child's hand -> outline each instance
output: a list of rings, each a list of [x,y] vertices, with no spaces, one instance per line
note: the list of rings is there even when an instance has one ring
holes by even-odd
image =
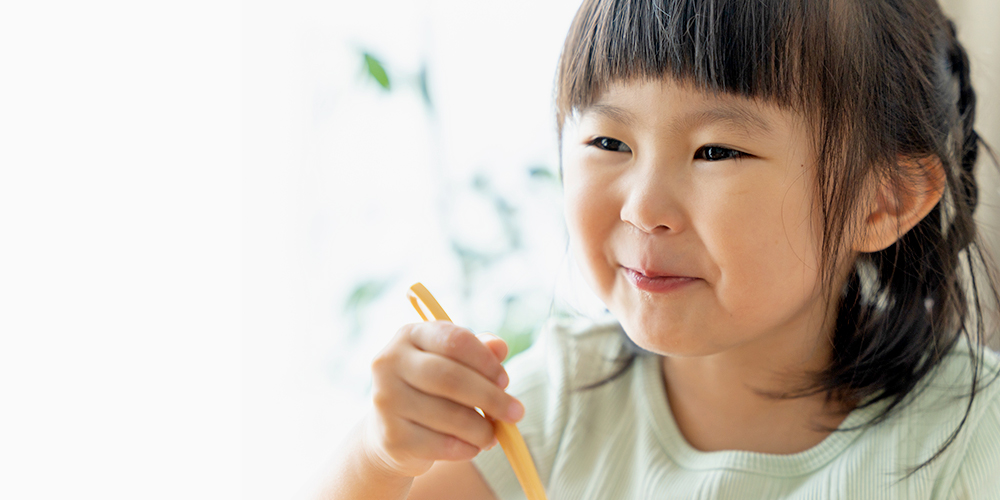
[[[366,418],[365,448],[376,466],[387,468],[390,473],[413,477],[426,472],[436,460],[470,460],[483,450],[496,444],[492,424],[475,411],[476,406],[493,418],[513,422],[523,417],[524,409],[520,402],[503,391],[510,381],[501,363],[507,353],[507,346],[502,340],[489,334],[476,335],[451,323],[438,321],[404,326],[386,348],[378,354],[372,364],[374,410]]]

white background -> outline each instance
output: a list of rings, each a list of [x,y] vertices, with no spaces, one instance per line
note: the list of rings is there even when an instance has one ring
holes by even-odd
[[[231,498],[238,497],[242,473],[241,230],[242,205],[241,168],[241,8],[238,2],[164,2],[5,2],[0,9],[0,351],[0,499],[97,498]]]
[[[498,327],[497,310],[468,314],[457,291],[461,279],[447,247],[449,235],[486,248],[497,242],[495,215],[463,187],[482,174],[538,224],[524,232],[525,247],[549,250],[509,259],[482,295],[500,299],[532,282],[546,290],[564,253],[557,191],[528,181],[528,167],[558,168],[550,97],[554,66],[575,2],[178,2],[162,4],[107,2],[22,2],[0,9],[0,482],[0,498],[286,498],[303,496],[367,403],[368,361],[402,323],[417,320],[402,293],[412,281],[425,281],[457,318],[484,330]],[[369,311],[361,339],[345,340],[344,302],[353,285],[370,278],[390,279],[390,289]],[[384,92],[362,72],[361,49],[377,55],[391,72],[393,91]],[[411,79],[422,60],[428,64],[435,115],[429,115]]]
[[[0,10],[0,498],[293,498],[303,496],[366,405],[367,363],[401,323],[416,320],[401,293],[411,281],[425,281],[458,320],[483,331],[499,327],[493,304],[512,293],[550,289],[564,265],[558,194],[527,179],[528,166],[557,167],[551,91],[556,59],[577,1],[536,1],[230,2],[211,0],[195,2],[7,2]],[[520,208],[527,250],[500,264],[471,303],[457,291],[462,281],[446,241],[456,236],[486,249],[500,241],[490,210],[465,189],[476,175],[484,175]],[[997,52],[998,5],[984,1],[950,2],[971,51],[980,93],[980,129],[997,145]],[[390,281],[388,292],[367,311],[362,336],[349,337],[342,306],[353,285],[372,278]],[[363,75],[359,50],[376,53],[390,70],[394,90],[385,93]],[[428,63],[434,114],[429,115],[411,81],[422,60]],[[997,236],[995,212],[984,215],[988,235]]]

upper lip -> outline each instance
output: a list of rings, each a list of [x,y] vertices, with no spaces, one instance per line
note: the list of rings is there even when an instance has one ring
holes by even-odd
[[[644,267],[640,266],[636,267],[622,265],[622,267],[631,271],[642,275],[648,278],[693,278],[693,276],[671,270],[661,269],[656,269],[649,267]]]

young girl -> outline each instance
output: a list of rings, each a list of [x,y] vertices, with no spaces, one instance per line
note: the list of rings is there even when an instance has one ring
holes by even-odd
[[[499,339],[440,322],[405,326],[374,362],[374,408],[347,443],[329,491],[334,498],[523,498],[523,494],[478,407],[494,418],[519,423],[550,499],[1000,498],[1000,384],[992,383],[1000,367],[997,355],[984,348],[984,301],[996,302],[996,285],[983,270],[972,214],[978,198],[973,171],[980,141],[973,127],[975,102],[965,52],[934,0],[745,1],[741,0],[586,0],[571,27],[558,71],[557,102],[567,219],[574,259],[616,321],[586,326],[552,323],[533,348],[502,367],[507,348]]]

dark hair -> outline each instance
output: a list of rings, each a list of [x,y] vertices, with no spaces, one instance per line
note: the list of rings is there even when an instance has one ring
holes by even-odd
[[[818,204],[824,222],[821,241],[822,277],[829,299],[842,292],[833,339],[834,355],[827,369],[815,375],[815,384],[783,398],[822,394],[863,407],[884,403],[884,407],[868,425],[880,422],[893,412],[964,335],[970,343],[973,372],[966,416],[936,454],[910,473],[928,464],[953,442],[969,414],[981,378],[985,301],[999,302],[994,268],[979,246],[973,214],[978,198],[973,170],[981,144],[989,151],[973,128],[976,98],[970,83],[968,58],[949,21],[934,0],[745,1],[741,0],[585,0],[572,23],[560,62],[557,80],[557,119],[560,130],[571,112],[589,107],[612,82],[636,79],[675,78],[710,92],[720,92],[773,103],[800,112],[814,124]],[[945,194],[929,215],[885,250],[859,255],[842,291],[834,290],[843,241],[857,229],[852,222],[860,206],[868,202],[857,195],[876,182],[906,190],[908,171],[899,160],[940,160],[945,174]],[[627,354],[615,377],[627,369],[635,357],[634,350]]]

